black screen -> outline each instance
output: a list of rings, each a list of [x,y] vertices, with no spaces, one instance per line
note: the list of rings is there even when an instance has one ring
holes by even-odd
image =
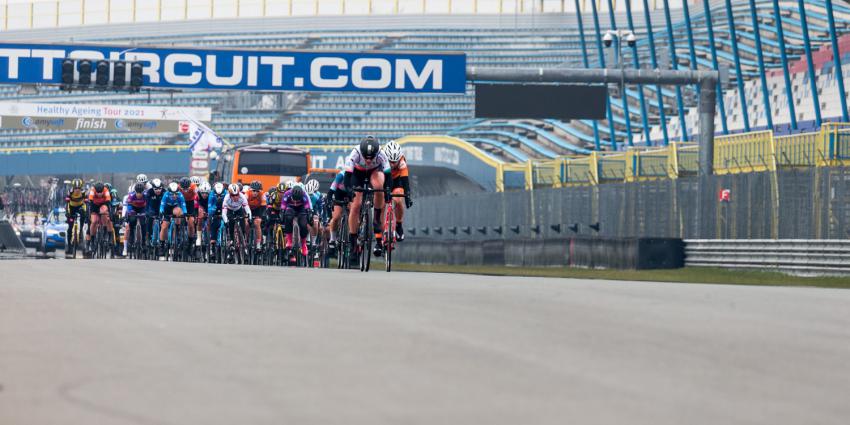
[[[584,85],[500,84],[475,84],[475,118],[484,118],[520,119],[524,118],[569,120],[574,119],[605,119],[605,111],[607,99],[607,89],[605,85]]]

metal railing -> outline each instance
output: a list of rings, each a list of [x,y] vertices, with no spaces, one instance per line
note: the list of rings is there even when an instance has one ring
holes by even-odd
[[[685,241],[685,266],[704,266],[728,268],[771,270],[803,274],[850,274],[850,240],[764,239],[745,240],[715,239],[694,239]]]
[[[714,173],[718,175],[770,171],[780,168],[815,166],[820,167],[850,165],[850,123],[825,123],[820,131],[786,136],[775,136],[771,130],[717,137],[715,141],[715,156]],[[675,179],[684,176],[695,175],[698,170],[699,146],[692,143],[672,143],[666,147],[642,150],[635,149],[624,152],[594,152],[590,155],[578,157],[561,157],[550,160],[530,161],[523,166],[530,166],[535,187],[558,187],[574,185],[591,185],[613,182],[629,182],[665,178]]]

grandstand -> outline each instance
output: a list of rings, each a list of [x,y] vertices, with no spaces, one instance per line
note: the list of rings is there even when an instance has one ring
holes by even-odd
[[[638,36],[637,46],[624,52],[623,66],[715,69],[729,66],[731,83],[719,101],[716,128],[722,134],[771,128],[780,134],[810,131],[824,122],[842,118],[824,0],[806,1],[808,33],[803,34],[798,1],[694,1],[645,11],[640,1],[627,2],[634,10],[582,2],[580,12],[550,13],[535,15],[438,15],[424,19],[418,15],[311,17],[253,18],[102,25],[89,25],[84,33],[73,27],[6,31],[0,35],[0,40],[104,42],[140,45],[322,50],[465,51],[469,67],[610,67],[613,50],[602,48],[601,33],[610,28],[631,28]],[[446,134],[462,138],[503,161],[514,162],[589,153],[594,150],[620,150],[628,146],[665,145],[672,141],[692,140],[697,126],[696,87],[628,86],[621,94],[610,95],[609,119],[596,122],[588,120],[478,120],[473,117],[474,88],[470,85],[465,96],[449,95],[336,93],[234,94],[207,91],[161,92],[135,94],[65,93],[54,87],[40,87],[37,94],[24,94],[12,86],[0,87],[0,101],[138,104],[211,107],[214,111],[212,125],[228,141],[302,145],[349,146],[367,132],[386,140],[412,134]],[[186,135],[40,131],[0,129],[0,148],[75,146],[183,144]],[[835,4],[834,9],[840,54],[846,64],[850,46],[850,6]],[[805,42],[810,41],[821,120],[817,120],[805,52]],[[792,121],[784,82],[783,61],[787,62],[795,113]],[[760,60],[767,80],[767,100],[762,89]]]

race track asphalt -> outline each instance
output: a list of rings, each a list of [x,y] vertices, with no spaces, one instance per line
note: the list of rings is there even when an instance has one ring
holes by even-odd
[[[98,261],[21,260],[0,262],[0,425],[82,424],[346,424],[654,424],[850,424],[850,290],[600,281],[437,274],[309,270],[114,260]]]

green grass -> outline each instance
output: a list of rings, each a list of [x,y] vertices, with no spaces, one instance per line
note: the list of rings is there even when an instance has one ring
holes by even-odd
[[[606,270],[571,268],[529,268],[498,266],[459,266],[439,265],[396,264],[393,269],[401,271],[442,273],[457,273],[489,275],[569,278],[641,281],[727,284],[774,286],[795,286],[837,288],[850,288],[850,277],[837,277],[825,276],[809,277],[793,276],[776,272],[751,271],[701,267],[689,267],[678,269],[650,270]]]

